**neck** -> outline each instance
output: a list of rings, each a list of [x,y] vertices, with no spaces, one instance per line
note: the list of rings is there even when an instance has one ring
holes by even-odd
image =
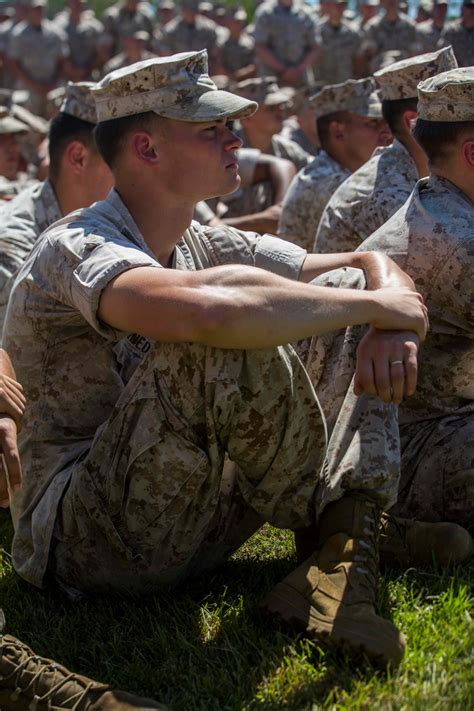
[[[81,11],[79,10],[70,10],[70,19],[73,23],[78,24],[80,20],[81,16]]]
[[[436,176],[447,180],[457,187],[474,205],[474,182],[471,175],[462,171],[451,170],[444,165],[442,169],[435,166],[430,166],[431,173]]]
[[[395,9],[391,9],[393,10],[386,11],[386,17],[389,21],[394,22],[398,19],[399,15],[399,11]]]
[[[133,218],[145,241],[148,246],[163,266],[169,266],[175,248],[185,231],[190,226],[196,201],[185,202],[182,198],[169,193],[161,186],[150,186],[150,181],[134,180],[129,177],[125,180],[116,179],[116,189]]]
[[[409,132],[404,133],[399,135],[395,134],[395,136],[406,149],[415,163],[415,164],[419,178],[426,177],[429,173],[428,160],[426,155],[417,142],[413,138]]]
[[[345,145],[333,144],[328,145],[330,146],[323,148],[329,156],[341,166],[352,173],[362,165],[361,161],[350,154]]]
[[[131,50],[133,51],[127,51],[126,54],[127,59],[130,64],[140,61],[142,59],[142,55],[141,51],[135,51]]]
[[[88,206],[88,200],[84,198],[83,192],[76,180],[70,180],[65,176],[60,174],[56,180],[50,177],[50,182],[54,192],[62,215],[65,215],[78,209]]]

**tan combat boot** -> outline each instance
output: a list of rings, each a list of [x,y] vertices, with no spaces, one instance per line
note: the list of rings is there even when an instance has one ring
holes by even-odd
[[[432,565],[434,559],[441,566],[460,563],[467,559],[474,554],[474,542],[469,532],[458,524],[446,522],[432,523],[400,518],[384,513],[381,520],[379,549],[381,562],[388,564],[397,564],[404,567]]]
[[[361,652],[377,664],[398,666],[403,656],[405,645],[404,637],[393,624],[376,614],[375,603],[378,570],[377,549],[377,535],[379,519],[375,503],[362,494],[354,494],[329,504],[321,517],[315,542],[317,549],[310,557],[273,589],[265,605],[269,612],[312,637],[324,641],[332,646],[354,652]]]
[[[149,699],[145,699],[112,689],[108,686],[94,681],[86,677],[71,673],[68,669],[48,659],[39,657],[27,646],[12,636],[0,636],[0,710],[5,711],[61,711],[65,710],[84,711],[150,711],[154,709],[166,710],[167,707]]]

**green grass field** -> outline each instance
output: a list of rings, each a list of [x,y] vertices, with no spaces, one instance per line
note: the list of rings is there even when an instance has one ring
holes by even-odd
[[[474,710],[474,563],[447,572],[388,571],[383,578],[379,595],[380,609],[400,627],[407,637],[408,649],[400,670],[390,676],[323,651],[313,642],[295,638],[279,630],[259,613],[259,606],[270,588],[294,566],[294,554],[291,534],[269,528],[262,529],[231,561],[214,573],[202,577],[168,595],[160,594],[136,602],[114,598],[94,599],[72,604],[58,590],[38,591],[19,580],[12,570],[9,548],[12,528],[4,511],[0,517],[0,545],[4,550],[0,566],[0,601],[7,617],[7,631],[31,645],[38,654],[53,657],[78,671],[129,690],[169,703],[176,710],[221,711],[225,709],[350,710]]]

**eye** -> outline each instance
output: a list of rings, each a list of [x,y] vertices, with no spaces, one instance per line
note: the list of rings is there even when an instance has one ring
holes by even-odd
[[[229,120],[228,122],[227,120],[226,126],[230,131],[234,131],[235,123],[235,121],[233,120]]]

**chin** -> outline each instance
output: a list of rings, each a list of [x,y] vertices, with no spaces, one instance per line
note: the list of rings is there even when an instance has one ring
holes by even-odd
[[[240,187],[241,183],[241,179],[238,174],[234,174],[230,180],[228,175],[228,178],[225,182],[223,181],[220,186],[215,189],[211,194],[210,192],[204,197],[199,198],[199,200],[204,200],[221,197],[234,193]]]

